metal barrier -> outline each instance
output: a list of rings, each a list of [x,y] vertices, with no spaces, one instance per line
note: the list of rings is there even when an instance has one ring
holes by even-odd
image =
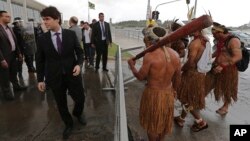
[[[143,36],[141,31],[143,30],[139,29],[114,29],[115,33],[115,34],[122,35],[127,38],[131,38],[136,39],[139,41],[142,41],[143,40]]]
[[[127,49],[122,50],[118,44],[117,49],[116,55],[115,70],[115,76],[114,85],[116,94],[115,107],[115,126],[114,137],[114,141],[128,141],[129,139],[132,140],[131,137],[132,137],[131,133],[128,132],[127,118],[126,113],[125,99],[124,84],[125,83],[132,82],[130,81],[134,80],[134,77],[131,77],[125,80],[125,82],[124,82],[122,66],[122,52],[127,51],[143,48],[144,48],[143,46],[135,47]]]
[[[128,141],[128,137],[127,122],[126,110],[125,103],[124,89],[123,78],[122,63],[121,50],[119,46],[117,48],[116,58],[115,69],[115,89],[116,93],[115,108],[115,126],[114,141]]]

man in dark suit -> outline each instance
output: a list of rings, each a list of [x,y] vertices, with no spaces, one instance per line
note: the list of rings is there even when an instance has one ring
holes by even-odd
[[[110,27],[109,23],[105,22],[104,19],[104,15],[103,13],[99,13],[99,21],[94,24],[92,28],[92,35],[91,39],[92,47],[95,47],[96,49],[96,63],[95,68],[97,72],[99,68],[99,66],[100,60],[102,56],[102,59],[103,71],[108,71],[107,66],[108,48],[109,44],[110,46],[112,42],[112,39],[111,34]]]
[[[22,56],[18,47],[17,40],[11,28],[7,26],[9,22],[10,24],[10,14],[5,11],[0,11],[0,86],[2,89],[4,96],[7,100],[12,100],[14,99],[14,95],[10,84],[11,81],[14,89],[15,90],[22,90],[26,88],[21,86],[20,86],[17,79],[17,62],[16,58],[19,58],[19,60],[22,60]]]
[[[40,13],[45,25],[49,30],[49,31],[40,36],[38,40],[38,45],[36,57],[37,74],[38,84],[38,89],[43,92],[46,88],[45,87],[45,82],[47,87],[51,89],[54,95],[60,115],[66,126],[66,127],[63,133],[63,138],[66,139],[70,136],[73,128],[73,120],[68,110],[67,101],[67,97],[66,93],[68,89],[70,95],[74,101],[75,105],[74,104],[73,114],[83,126],[87,124],[81,116],[84,108],[84,103],[85,99],[83,86],[82,82],[81,71],[81,66],[83,62],[83,51],[76,36],[75,32],[66,29],[62,29],[60,25],[61,23],[61,16],[59,11],[54,7],[51,6],[44,9]],[[44,83],[44,76],[46,78]]]

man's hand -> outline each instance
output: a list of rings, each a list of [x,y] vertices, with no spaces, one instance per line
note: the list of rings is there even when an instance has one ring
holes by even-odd
[[[91,47],[93,48],[97,47],[93,44],[91,44]]]
[[[81,69],[79,65],[76,65],[73,70],[73,76],[78,76],[80,73],[80,69]]]
[[[8,62],[7,64],[6,60],[2,60],[4,61],[1,61],[1,67],[5,69],[9,68],[8,67]]]
[[[43,82],[38,82],[38,86],[37,84],[38,89],[40,92],[44,92],[46,88],[45,83]]]
[[[217,73],[221,73],[222,69],[223,71],[223,66],[222,68],[220,65],[216,67],[212,70],[217,74]]]
[[[128,60],[128,63],[130,67],[133,66],[135,66],[136,61],[132,60],[134,59],[132,58]]]

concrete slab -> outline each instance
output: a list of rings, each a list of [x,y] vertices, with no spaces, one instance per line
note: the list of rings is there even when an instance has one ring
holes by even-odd
[[[37,84],[35,75],[29,75],[26,68],[24,71],[23,83],[29,88],[25,91],[15,93],[15,100],[11,101],[7,101],[3,100],[3,97],[0,97],[0,141],[57,141],[62,140],[62,134],[64,127],[64,125],[60,117],[51,92],[49,89],[46,93],[39,93],[35,85]],[[74,128],[72,136],[70,136],[69,140],[78,141],[97,141],[104,140],[108,141],[113,140],[114,136],[113,134],[114,126],[114,91],[103,91],[102,88],[106,87],[110,87],[110,81],[109,76],[111,72],[102,72],[101,70],[97,73],[92,69],[87,69],[83,68],[83,72],[84,84],[86,99],[84,112],[87,122],[87,126],[80,126],[74,117]],[[72,100],[68,95],[68,102],[69,110],[72,111],[74,102]],[[109,65],[112,68],[114,61],[110,61]]]

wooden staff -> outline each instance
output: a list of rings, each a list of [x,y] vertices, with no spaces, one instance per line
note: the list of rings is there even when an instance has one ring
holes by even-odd
[[[134,60],[136,60],[144,56],[146,53],[154,51],[154,50],[167,44],[182,38],[195,32],[195,31],[199,31],[212,25],[213,22],[212,21],[211,17],[208,15],[204,15],[198,18],[193,20],[187,24],[181,27],[175,31],[171,33],[167,36],[158,41],[156,44],[152,45],[140,53],[136,55],[133,59]]]

